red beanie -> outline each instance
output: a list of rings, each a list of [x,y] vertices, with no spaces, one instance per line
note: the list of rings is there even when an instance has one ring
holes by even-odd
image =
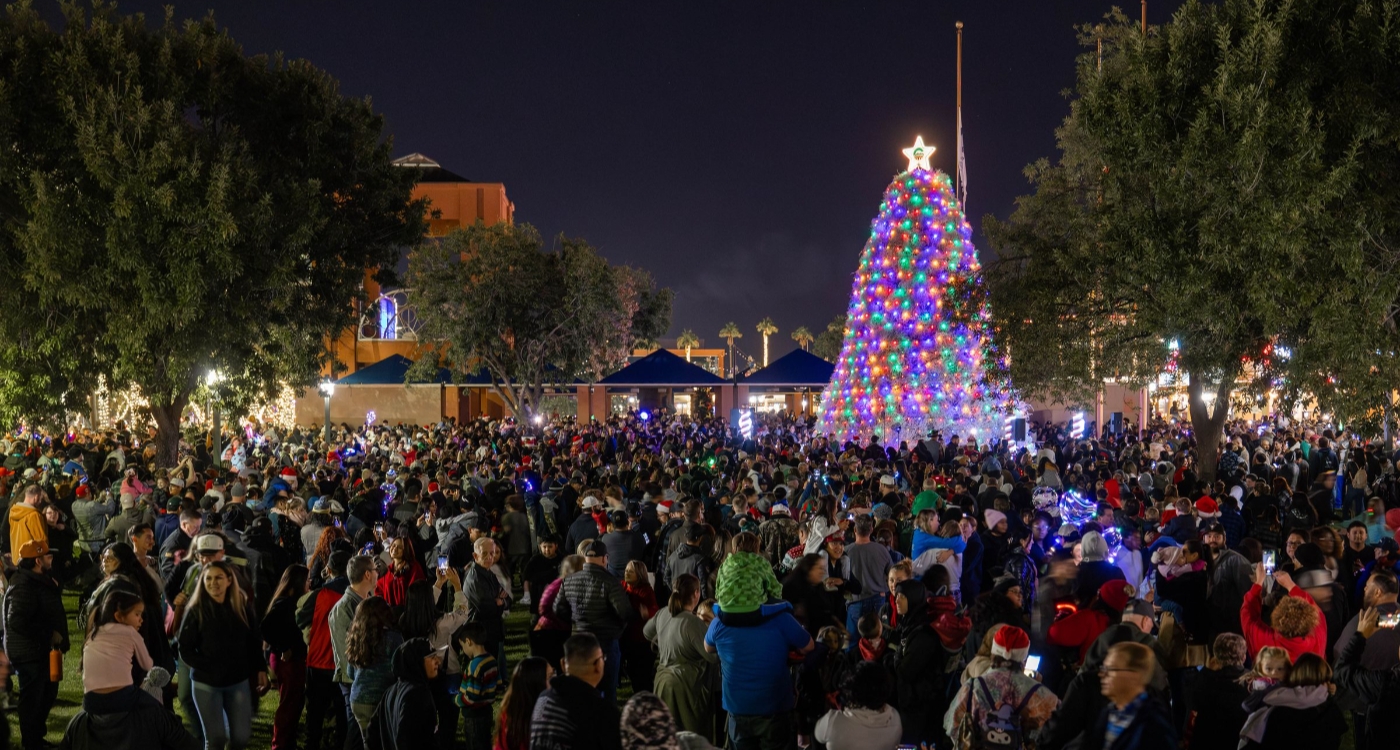
[[[1135,594],[1135,589],[1125,581],[1121,580],[1105,582],[1100,588],[1098,593],[1101,600],[1112,609],[1120,612],[1124,610]]]

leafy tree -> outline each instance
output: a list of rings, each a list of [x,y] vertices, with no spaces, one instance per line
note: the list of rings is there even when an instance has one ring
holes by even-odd
[[[816,336],[811,345],[810,351],[820,357],[829,361],[834,361],[839,357],[844,338],[846,321],[846,314],[842,313],[837,315],[820,334]]]
[[[768,347],[768,340],[769,336],[777,333],[778,329],[770,317],[766,317],[757,324],[756,329],[758,333],[763,336],[763,357],[765,367],[769,364]]]
[[[656,289],[649,274],[627,266],[613,267],[582,240],[560,238],[557,252],[545,251],[538,231],[529,224],[486,226],[480,222],[419,246],[410,257],[408,281],[421,324],[419,338],[434,356],[420,356],[409,375],[426,378],[443,362],[458,375],[474,375],[485,368],[494,389],[514,413],[525,416],[534,412],[549,385],[572,383],[577,376],[595,379],[624,364],[634,345],[654,339],[670,327],[671,290]]]
[[[815,338],[805,326],[800,326],[791,333],[791,338],[805,351]]]
[[[700,340],[693,330],[689,329],[685,329],[679,336],[677,340],[677,346],[685,349],[687,362],[691,361],[691,348],[699,346]]]
[[[1021,198],[1009,221],[984,220],[997,259],[988,268],[999,351],[997,375],[1008,375],[1023,392],[1066,402],[1089,401],[1107,378],[1143,384],[1163,369],[1169,341],[1179,342],[1179,367],[1189,381],[1189,410],[1205,479],[1213,477],[1216,453],[1232,392],[1258,392],[1293,367],[1267,354],[1278,341],[1291,342],[1301,362],[1324,356],[1322,311],[1335,310],[1360,293],[1339,292],[1336,273],[1367,268],[1366,231],[1383,227],[1374,200],[1362,197],[1365,158],[1378,149],[1375,113],[1396,95],[1361,77],[1366,66],[1340,64],[1350,48],[1363,41],[1372,66],[1396,49],[1396,3],[1312,1],[1278,4],[1231,0],[1211,6],[1191,0],[1165,25],[1143,36],[1136,23],[1114,10],[1103,27],[1082,29],[1087,46],[1101,33],[1104,47],[1101,70],[1091,52],[1080,57],[1071,113],[1057,134],[1061,157],[1027,168],[1035,193]],[[1376,285],[1394,300],[1393,277]],[[1366,116],[1335,109],[1345,102]],[[1357,200],[1375,211],[1352,211]],[[1388,17],[1383,33],[1372,27]]]
[[[730,364],[730,370],[731,374],[737,371],[733,358],[734,354],[733,348],[735,339],[742,338],[742,332],[733,321],[729,321],[719,332],[719,336],[726,340],[728,348],[728,360]]]
[[[424,205],[410,199],[415,175],[392,166],[382,121],[366,101],[342,97],[334,80],[306,62],[248,56],[212,19],[148,26],[143,16],[120,16],[110,5],[63,4],[66,26],[52,30],[27,3],[16,3],[0,21],[0,254],[15,274],[0,292],[0,304],[17,313],[0,320],[0,365],[14,374],[0,379],[0,413],[48,418],[83,403],[100,374],[114,390],[136,385],[146,397],[158,429],[158,461],[174,463],[181,414],[209,370],[223,372],[222,399],[232,407],[252,398],[272,399],[284,384],[308,387],[329,359],[324,341],[354,323],[354,306],[367,270],[391,268],[400,249],[422,237]]]

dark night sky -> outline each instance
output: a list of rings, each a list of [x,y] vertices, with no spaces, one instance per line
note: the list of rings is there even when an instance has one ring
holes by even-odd
[[[613,262],[641,265],[677,293],[671,336],[691,327],[711,346],[723,345],[716,332],[729,319],[745,330],[742,348],[759,357],[756,321],[770,315],[781,330],[769,343],[776,354],[793,348],[789,331],[804,324],[817,334],[847,303],[854,269],[884,188],[905,163],[900,152],[918,133],[938,148],[934,165],[952,173],[955,156],[955,20],[964,20],[964,114],[971,221],[976,229],[987,212],[1004,217],[1027,186],[1021,171],[1029,161],[1053,154],[1053,131],[1069,110],[1061,92],[1074,82],[1075,24],[1098,21],[1113,3],[1105,0],[962,0],[890,2],[539,2],[312,0],[124,0],[119,8],[159,19],[166,1],[184,18],[212,10],[249,53],[282,51],[290,58],[306,58],[338,78],[346,95],[370,96],[394,138],[396,156],[419,151],[472,180],[504,182],[519,221],[534,223],[548,237],[560,232],[587,238]],[[1149,22],[1165,22],[1180,0],[1151,0]],[[1135,18],[1139,3],[1118,1]]]

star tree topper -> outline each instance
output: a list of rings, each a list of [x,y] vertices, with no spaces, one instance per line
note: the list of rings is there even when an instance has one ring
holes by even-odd
[[[916,140],[913,146],[902,150],[903,154],[909,159],[908,171],[919,169],[927,171],[931,170],[929,160],[936,150],[934,146],[925,146],[921,136],[916,136]]]

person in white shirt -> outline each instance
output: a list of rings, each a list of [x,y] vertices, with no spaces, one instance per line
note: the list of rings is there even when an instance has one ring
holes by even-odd
[[[1131,528],[1123,530],[1121,548],[1114,557],[1114,563],[1123,573],[1128,583],[1142,596],[1151,588],[1151,568],[1142,552],[1142,534],[1140,529]]]

